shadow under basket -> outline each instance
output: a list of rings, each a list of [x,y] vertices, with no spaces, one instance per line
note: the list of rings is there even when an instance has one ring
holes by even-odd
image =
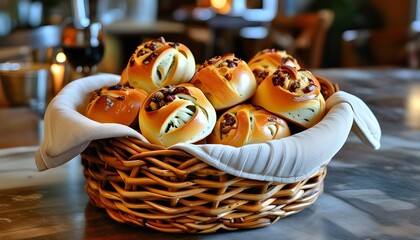
[[[105,209],[110,217],[119,222],[131,224],[152,229],[163,232],[180,233],[184,232],[193,233],[208,233],[223,230],[234,230],[266,227],[276,222],[280,219],[296,213],[313,204],[323,190],[323,181],[326,174],[326,166],[322,167],[319,172],[305,180],[294,183],[283,183],[259,181],[237,177],[218,170],[186,152],[178,150],[169,150],[156,145],[149,144],[133,138],[113,138],[93,141],[82,154],[83,173],[87,180],[85,188],[92,204]]]

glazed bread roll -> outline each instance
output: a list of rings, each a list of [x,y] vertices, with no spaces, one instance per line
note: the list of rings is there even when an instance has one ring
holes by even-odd
[[[124,68],[120,76],[120,80],[119,84],[126,86],[129,86],[128,77],[128,72],[127,68],[128,67]]]
[[[298,70],[295,68],[288,66],[282,66],[282,67],[264,80],[260,84],[252,101],[255,105],[260,106],[271,112],[276,114],[304,128],[308,128],[319,122],[323,117],[325,113],[325,101],[320,91],[321,87],[318,81],[312,73],[303,69]]]
[[[85,112],[85,116],[100,123],[119,123],[125,125],[134,127],[137,126],[139,110],[143,102],[147,98],[147,93],[143,90],[136,89],[121,85],[120,83],[116,85],[102,88],[94,92],[90,99]]]
[[[284,120],[260,107],[255,107],[251,104],[240,104],[228,110],[220,116],[215,125],[214,129],[207,139],[208,143],[223,144],[239,147],[247,144],[256,143],[260,143],[275,139],[279,139],[285,137],[290,136],[291,132],[288,125]]]
[[[257,84],[255,77],[246,62],[238,58],[232,53],[221,56],[217,56],[204,62],[190,82],[203,91],[216,110],[219,110],[228,108],[243,102],[252,97],[256,90]]]
[[[286,51],[282,51],[275,49],[265,49],[260,51],[256,54],[249,60],[248,64],[250,68],[254,74],[258,84],[259,84],[267,77],[277,70],[281,65],[286,65],[300,69],[300,66],[295,58],[287,53]]]
[[[159,89],[149,95],[140,110],[139,122],[141,133],[152,143],[168,147],[179,142],[193,143],[201,140],[207,137],[211,132],[215,124],[217,116],[214,108],[204,95],[201,90],[190,84],[175,85],[177,86],[170,85]]]
[[[167,42],[163,37],[145,42],[139,45],[129,60],[127,66],[128,81],[131,86],[135,88],[142,89],[149,93],[163,86],[170,85],[175,85],[190,81],[195,72],[195,60],[192,53],[188,47],[181,43]]]

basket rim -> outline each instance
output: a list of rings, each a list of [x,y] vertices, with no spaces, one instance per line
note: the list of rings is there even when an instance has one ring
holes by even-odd
[[[303,131],[281,139],[258,144],[251,144],[236,148],[231,146],[208,144],[200,145],[181,143],[172,146],[167,149],[178,149],[188,152],[220,170],[248,178],[281,182],[293,182],[303,179],[317,171],[321,166],[326,165],[344,144],[352,127],[354,118],[360,119],[354,122],[360,125],[359,135],[366,137],[381,131],[379,125],[370,119],[376,119],[364,103],[356,97],[343,91],[337,91],[326,100],[327,114],[319,123],[312,127]],[[103,86],[119,83],[119,75],[113,74],[98,74],[76,80],[65,86],[49,105],[44,118],[44,139],[35,157],[35,161],[39,170],[46,170],[63,164],[79,155],[88,145],[93,140],[126,136],[137,138],[143,141],[148,142],[139,132],[127,126],[112,123],[102,124],[89,119],[81,113],[88,102],[88,93]],[[221,159],[225,159],[222,163]]]

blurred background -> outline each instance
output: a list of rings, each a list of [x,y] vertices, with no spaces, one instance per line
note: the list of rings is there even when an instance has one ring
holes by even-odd
[[[420,43],[418,34],[420,27],[418,22],[420,5],[417,0],[242,0],[155,0],[125,0],[121,1],[103,0],[91,0],[87,2],[89,19],[102,23],[105,36],[105,50],[104,55],[98,66],[99,71],[120,73],[137,45],[148,39],[164,36],[167,41],[179,41],[190,47],[199,63],[216,55],[232,52],[245,60],[249,60],[256,52],[264,48],[276,48],[285,50],[299,59],[306,68],[333,68],[379,66],[393,66],[417,68]],[[31,61],[56,62],[56,55],[60,50],[62,26],[66,19],[75,13],[70,0],[0,0],[0,63],[12,61]],[[45,26],[53,26],[59,28],[37,33],[33,33]],[[35,39],[34,34],[41,39]]]

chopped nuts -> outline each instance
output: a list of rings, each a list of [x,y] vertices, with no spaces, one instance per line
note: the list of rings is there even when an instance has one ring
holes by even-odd
[[[221,121],[220,128],[221,133],[220,135],[226,134],[228,133],[233,129],[237,127],[236,122],[236,118],[233,114],[229,113],[227,113],[223,115],[223,120]]]
[[[178,94],[191,95],[190,91],[186,87],[182,86],[174,87],[173,85],[169,85],[162,88],[155,92],[153,96],[151,97],[151,101],[149,105],[146,107],[146,111],[154,111],[159,109],[164,106],[173,101],[177,98],[176,95]]]

